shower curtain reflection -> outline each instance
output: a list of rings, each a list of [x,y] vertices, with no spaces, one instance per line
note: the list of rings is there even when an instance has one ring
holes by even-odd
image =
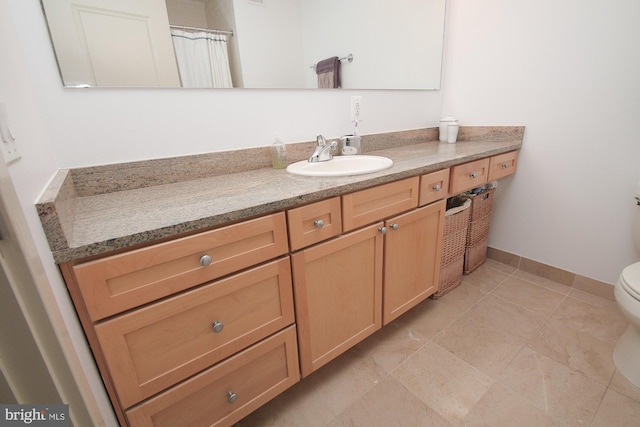
[[[232,84],[227,46],[227,37],[222,34],[215,34],[204,32],[189,32],[181,30],[173,29],[171,31],[182,87],[189,88],[231,88]]]

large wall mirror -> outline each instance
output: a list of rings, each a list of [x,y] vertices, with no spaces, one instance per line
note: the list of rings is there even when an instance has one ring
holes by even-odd
[[[446,0],[241,0],[41,0],[62,78],[65,87],[183,87],[308,89],[322,87],[340,87],[346,89],[409,89],[436,90],[440,87]],[[323,72],[339,73],[339,81],[322,79]],[[334,62],[328,72],[325,66],[332,57]]]

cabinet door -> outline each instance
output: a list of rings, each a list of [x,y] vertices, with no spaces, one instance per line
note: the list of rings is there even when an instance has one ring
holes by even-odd
[[[407,311],[432,294],[437,290],[439,278],[439,269],[444,228],[446,201],[443,200],[386,221],[387,232],[385,238],[385,258],[383,319],[385,325]]]
[[[382,276],[383,236],[379,229],[384,224],[378,223],[368,227],[309,248],[292,255],[294,290],[301,370],[303,377],[327,363],[380,328],[382,323]]]

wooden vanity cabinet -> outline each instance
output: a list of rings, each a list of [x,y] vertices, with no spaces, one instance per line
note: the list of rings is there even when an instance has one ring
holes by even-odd
[[[383,235],[380,229],[384,226],[381,222],[305,249],[291,255],[292,260],[298,341],[301,372],[304,378],[377,330],[382,326],[382,311]]]
[[[322,366],[435,292],[437,288],[444,221],[445,203],[444,199],[418,209],[420,177],[414,177],[341,196],[344,230],[357,229],[336,238],[292,254],[293,277],[301,370],[303,378]]]
[[[280,212],[186,237],[91,261],[62,264],[61,268],[121,425],[187,425],[191,426],[230,425],[299,380],[299,373],[291,272],[285,213]]]
[[[384,279],[383,324],[386,325],[437,291],[438,287],[446,205],[446,200],[442,200],[391,219],[385,222],[386,229],[384,253]]]

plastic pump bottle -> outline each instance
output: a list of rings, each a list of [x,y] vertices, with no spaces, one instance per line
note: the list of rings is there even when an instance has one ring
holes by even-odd
[[[286,148],[285,144],[281,141],[279,137],[276,137],[275,140],[271,146],[272,156],[272,164],[274,169],[285,169],[287,166],[287,157]]]

